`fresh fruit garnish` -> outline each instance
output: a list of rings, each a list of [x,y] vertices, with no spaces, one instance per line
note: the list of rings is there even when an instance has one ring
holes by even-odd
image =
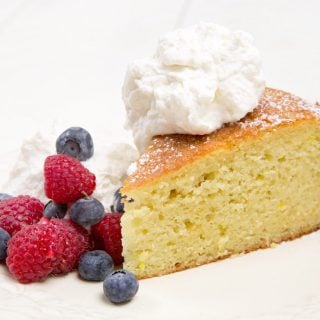
[[[53,201],[49,201],[45,206],[43,213],[43,216],[50,218],[56,218],[63,219],[65,216],[67,212],[68,206],[65,204],[60,204],[56,203]]]
[[[44,204],[39,200],[35,198],[25,195],[20,195],[22,196],[13,197],[0,201],[0,227],[7,231],[11,236],[20,231],[23,227],[37,223],[41,219],[44,207]]]
[[[53,273],[58,274],[63,273],[67,273],[77,268],[81,255],[88,251],[92,249],[92,243],[88,231],[70,220],[64,219],[51,219],[49,223],[55,226],[55,227],[60,228],[64,231],[63,237],[61,239],[64,249],[59,259],[58,264],[54,267]],[[44,220],[44,223],[48,223],[48,221]]]
[[[118,304],[129,301],[133,298],[138,290],[139,284],[134,275],[124,269],[113,272],[114,265],[119,265],[123,262],[120,219],[123,212],[122,196],[119,189],[115,192],[112,213],[105,214],[105,209],[101,202],[90,196],[96,188],[96,176],[85,168],[79,160],[83,161],[91,157],[93,153],[93,145],[91,136],[85,129],[72,127],[62,133],[56,141],[56,145],[58,154],[47,157],[44,164],[45,192],[50,201],[45,205],[39,200],[29,196],[24,196],[13,197],[4,193],[0,193],[0,262],[5,260],[9,270],[13,277],[22,283],[28,283],[45,280],[48,276],[67,273],[78,267],[79,276],[84,280],[93,281],[100,281],[104,280],[103,287],[104,292],[111,302]],[[93,238],[97,247],[105,250],[93,250]],[[86,228],[92,226],[92,238]],[[68,212],[71,219],[63,219]]]
[[[56,143],[56,150],[58,154],[65,154],[77,159],[80,161],[84,161],[92,157],[94,150],[93,141],[90,133],[86,130],[80,127],[71,127],[65,131],[57,138]]]
[[[10,241],[8,245],[8,255],[6,262],[10,272],[19,282],[26,283],[44,280],[50,274],[51,274],[57,262],[59,257],[65,248],[60,240],[63,235],[62,233],[51,225],[36,224],[31,226],[26,227],[16,234]]]
[[[124,204],[122,200],[127,198],[127,196],[120,193],[121,188],[118,188],[115,192],[113,198],[113,202],[111,206],[111,211],[114,212],[124,213]],[[127,202],[132,202],[135,200],[131,199],[128,199]]]
[[[68,272],[75,268],[81,255],[90,248],[89,236],[86,230],[78,226],[67,220],[42,218],[38,224],[32,225],[24,228],[11,238],[8,244],[8,255],[6,262],[9,270],[16,279],[22,283],[26,283],[44,280],[49,275],[53,273],[61,273]]]
[[[121,227],[120,223],[121,213],[113,212],[115,213],[107,213],[101,221],[97,224],[92,226],[91,230],[93,238],[95,242],[96,248],[104,250],[111,256],[113,260],[115,265],[119,265],[123,263],[122,250],[122,242]]]
[[[104,207],[101,202],[94,198],[86,197],[78,200],[70,207],[69,212],[70,218],[75,222],[85,227],[89,227],[90,226],[98,223],[103,217],[105,213]]]
[[[79,199],[92,194],[96,186],[95,175],[93,174],[81,164],[78,160],[66,155],[61,154],[57,155],[53,155],[46,158],[44,166],[45,188],[46,196],[56,202],[56,203],[65,204],[74,202]]]
[[[138,290],[139,286],[138,280],[136,278],[131,272],[124,270],[116,270],[110,274],[106,277],[103,283],[103,288],[105,296],[112,302],[116,304],[124,303],[130,301],[136,294]]]
[[[2,261],[6,259],[7,255],[7,247],[8,241],[9,241],[11,237],[10,237],[9,233],[2,228],[0,226],[0,261]]]
[[[87,252],[81,256],[79,263],[78,269],[80,277],[85,280],[92,281],[103,281],[107,275],[111,273],[113,269],[114,265],[111,256],[102,250],[96,250]]]
[[[124,205],[121,201],[124,197],[122,196],[120,192],[120,188],[116,190],[113,197],[113,203],[111,207],[111,209],[113,212],[117,212],[122,213],[124,212]]]
[[[11,198],[12,198],[12,196],[6,193],[0,193],[0,201],[5,200]]]

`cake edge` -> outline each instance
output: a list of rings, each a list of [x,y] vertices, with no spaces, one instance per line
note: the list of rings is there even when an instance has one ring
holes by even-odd
[[[293,235],[286,236],[279,239],[273,240],[264,244],[253,246],[245,250],[245,251],[229,253],[225,255],[215,258],[209,259],[200,264],[196,263],[186,264],[181,264],[177,267],[175,269],[165,270],[162,272],[146,275],[148,276],[136,276],[140,280],[167,275],[174,273],[201,266],[229,258],[236,258],[243,255],[262,249],[271,249],[273,244],[280,244],[284,242],[297,240],[303,236],[305,236],[314,232],[320,230],[320,223],[316,226],[311,228],[297,233]]]

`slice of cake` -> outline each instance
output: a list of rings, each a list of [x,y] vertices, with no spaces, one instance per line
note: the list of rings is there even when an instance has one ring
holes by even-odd
[[[125,181],[121,192],[128,197],[125,206],[125,213],[122,218],[124,267],[142,278],[157,276],[200,265],[237,254],[271,246],[271,244],[295,238],[318,229],[320,224],[320,107],[311,106],[299,98],[282,91],[267,88],[257,108],[240,121],[225,126],[209,135],[198,136],[184,135],[157,136],[138,162],[136,170]]]

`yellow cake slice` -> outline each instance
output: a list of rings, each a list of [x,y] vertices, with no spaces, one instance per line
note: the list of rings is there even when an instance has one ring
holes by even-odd
[[[155,137],[151,145],[138,161],[136,170],[127,178],[121,192],[133,201],[126,201],[122,224],[124,267],[141,278],[156,276],[200,265],[237,254],[267,247],[285,240],[293,239],[318,229],[320,225],[320,107],[311,105],[299,98],[288,93],[273,89],[266,89],[257,108],[240,121],[225,126],[209,135],[200,136],[182,135],[169,135]]]

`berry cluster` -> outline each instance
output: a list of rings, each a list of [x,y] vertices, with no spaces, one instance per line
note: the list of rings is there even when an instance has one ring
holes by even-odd
[[[68,273],[75,268],[81,255],[90,249],[90,239],[87,231],[69,220],[63,220],[42,218],[39,223],[24,228],[19,232],[9,241],[8,248],[8,256],[6,262],[9,270],[16,279],[22,283],[26,283],[43,280],[50,274]]]
[[[37,199],[24,195],[13,197],[4,193],[0,193],[0,261],[5,260],[9,270],[14,278],[23,283],[42,281],[52,274],[65,274],[78,267],[80,278],[91,281],[104,281],[104,291],[109,300],[115,303],[121,303],[131,300],[138,290],[138,283],[135,277],[130,272],[123,270],[113,271],[113,267],[123,263],[120,219],[123,212],[120,192],[116,192],[113,208],[119,209],[119,212],[106,213],[102,203],[91,196],[96,188],[96,177],[80,162],[90,158],[93,154],[93,142],[90,134],[82,128],[74,127],[63,132],[56,141],[57,154],[48,156],[44,162],[45,194],[51,200],[45,205]]]

